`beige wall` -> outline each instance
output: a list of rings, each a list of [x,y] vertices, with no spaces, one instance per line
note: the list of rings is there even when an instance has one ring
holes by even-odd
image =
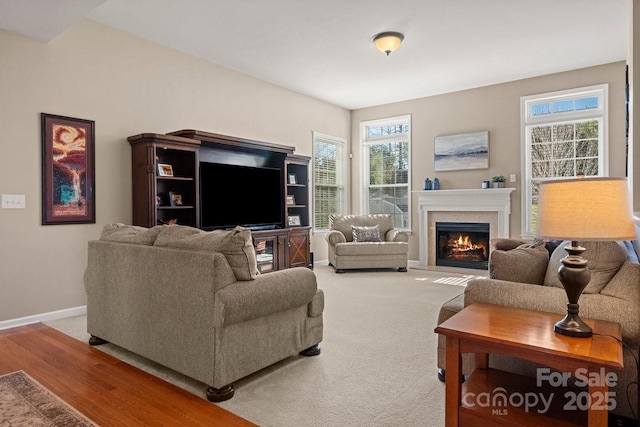
[[[506,186],[517,188],[512,194],[510,232],[512,237],[519,238],[521,227],[521,156],[520,97],[535,94],[605,83],[609,83],[609,172],[611,176],[625,176],[625,102],[624,98],[625,62],[605,65],[447,94],[352,111],[351,139],[353,156],[352,211],[357,214],[360,210],[361,187],[359,178],[361,173],[358,167],[359,149],[359,122],[368,120],[410,114],[412,122],[411,170],[412,190],[422,190],[424,179],[438,177],[441,183],[441,189],[459,189],[480,188],[481,180],[489,180],[492,176],[516,174],[517,183],[506,182]],[[489,169],[461,171],[434,172],[433,143],[435,136],[470,132],[489,131],[489,144],[490,150]],[[417,197],[413,196],[412,220],[409,259],[418,260],[418,226]]]
[[[0,194],[26,194],[26,210],[0,209],[0,321],[85,305],[82,277],[86,262],[87,241],[98,237],[105,222],[131,222],[131,173],[130,148],[125,137],[144,132],[163,133],[180,129],[191,128],[294,146],[299,154],[312,155],[312,130],[349,139],[350,115],[348,111],[160,46],[89,20],[85,20],[47,44],[37,42],[5,32],[0,32],[0,120],[2,126],[0,165]],[[96,224],[41,226],[41,157],[40,116],[41,112],[93,120],[96,124]]]

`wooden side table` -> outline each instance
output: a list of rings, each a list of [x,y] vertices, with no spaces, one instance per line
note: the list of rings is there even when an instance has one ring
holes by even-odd
[[[576,338],[553,333],[553,325],[563,315],[525,310],[489,304],[472,304],[438,326],[434,332],[446,336],[446,426],[570,426],[607,427],[608,410],[619,396],[610,397],[609,385],[618,379],[614,371],[623,369],[623,351],[621,343],[621,326],[616,323],[597,320],[583,319],[593,328],[594,336],[589,338]],[[507,355],[531,361],[551,369],[538,369],[536,379],[488,368],[489,353]],[[465,382],[461,383],[461,353],[475,353],[477,367]],[[583,388],[572,387],[571,378],[586,384]]]

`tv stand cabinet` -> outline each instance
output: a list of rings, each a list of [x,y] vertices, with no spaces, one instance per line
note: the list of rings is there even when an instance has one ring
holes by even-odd
[[[200,228],[200,162],[204,162],[276,168],[282,171],[283,215],[281,223],[277,229],[251,231],[258,256],[258,267],[262,273],[300,266],[311,268],[310,238],[309,157],[294,154],[294,147],[189,129],[185,129],[165,134],[145,133],[127,137],[132,149],[132,173],[133,225],[152,227],[159,224],[175,223]],[[159,164],[170,165],[173,170],[169,177],[157,168]],[[181,203],[172,203],[171,195],[180,194]],[[237,183],[239,192],[244,183]]]
[[[313,268],[310,259],[310,231],[311,227],[297,227],[295,228],[252,231],[252,236],[258,263],[258,270],[263,273],[289,268],[298,267],[302,267]]]

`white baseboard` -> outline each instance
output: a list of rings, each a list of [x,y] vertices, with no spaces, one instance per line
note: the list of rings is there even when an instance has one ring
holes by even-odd
[[[420,261],[418,260],[408,260],[408,268],[416,268],[420,267]]]
[[[76,316],[85,315],[87,311],[86,305],[82,306],[45,313],[14,319],[4,321],[0,321],[0,330],[3,330],[35,323],[56,320]]]

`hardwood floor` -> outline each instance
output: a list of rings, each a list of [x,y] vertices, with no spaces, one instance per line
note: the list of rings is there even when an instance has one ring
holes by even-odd
[[[223,426],[242,427],[256,425],[225,410],[218,406],[132,366],[43,324],[31,325],[0,331],[0,375],[23,369],[28,374],[90,419],[102,426],[140,426],[144,425],[165,426]]]

